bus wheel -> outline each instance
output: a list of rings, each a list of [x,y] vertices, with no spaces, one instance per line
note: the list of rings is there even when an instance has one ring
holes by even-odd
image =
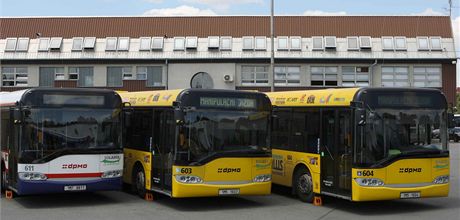
[[[141,166],[137,166],[134,173],[135,174],[133,177],[134,181],[133,182],[135,190],[135,191],[141,198],[145,198],[146,191],[145,184],[145,173],[142,167]]]
[[[313,200],[314,196],[313,187],[313,183],[312,178],[310,173],[307,169],[303,168],[300,168],[295,172],[294,177],[295,184],[293,185],[296,194],[301,201],[311,203]]]

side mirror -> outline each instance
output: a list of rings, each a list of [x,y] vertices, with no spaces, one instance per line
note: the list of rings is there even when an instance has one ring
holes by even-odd
[[[358,125],[358,126],[362,126],[366,125],[366,111],[365,109],[357,108],[355,111],[356,120]]]
[[[456,123],[455,124],[454,114],[452,113],[447,113],[448,123],[448,128],[454,128]]]
[[[183,111],[181,110],[183,109],[177,108],[175,109],[174,110],[174,117],[176,121],[176,124],[180,124],[179,125],[183,123],[185,119],[185,115]]]
[[[20,108],[15,108],[11,109],[13,110],[13,118],[14,124],[18,124],[22,123],[22,119],[23,117],[22,112]]]

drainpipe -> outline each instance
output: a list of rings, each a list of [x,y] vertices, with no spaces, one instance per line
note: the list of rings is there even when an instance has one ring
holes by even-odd
[[[166,70],[166,81],[165,90],[168,90],[169,84],[169,64],[168,59],[165,60]]]
[[[373,80],[374,72],[374,68],[377,64],[378,63],[377,58],[372,65],[370,67],[370,74],[369,79],[370,83],[370,87],[373,87]]]

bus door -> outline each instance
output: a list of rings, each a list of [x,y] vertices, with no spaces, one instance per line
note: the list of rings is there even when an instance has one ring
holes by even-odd
[[[350,149],[351,149],[350,110],[322,110],[322,122],[321,127],[322,131],[321,140],[321,180],[322,192],[332,193],[336,195],[349,197],[351,190],[351,162]]]
[[[153,127],[151,136],[153,137],[152,142],[152,164],[151,162],[152,167],[151,178],[152,187],[158,189],[162,190],[163,188],[164,179],[163,170],[162,151],[160,147],[160,141],[162,138],[160,133],[161,131],[160,120],[160,116],[162,112],[162,110],[155,110],[153,113],[153,119],[152,121]]]
[[[154,113],[154,122],[153,120],[154,127],[153,131],[154,141],[153,148],[154,152],[152,156],[152,185],[157,189],[170,191],[172,184],[172,166],[174,141],[174,131],[175,127],[174,116],[173,112],[169,110],[156,110]]]
[[[18,158],[20,142],[19,143],[20,137],[20,131],[21,127],[20,123],[14,123],[15,119],[14,112],[14,108],[10,111],[10,115],[9,128],[10,129],[7,146],[7,151],[9,152],[8,157],[8,185],[16,188],[16,187],[18,176],[17,170]]]

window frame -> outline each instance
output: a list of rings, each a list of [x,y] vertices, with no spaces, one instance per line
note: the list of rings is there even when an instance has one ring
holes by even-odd
[[[96,37],[85,37],[84,40],[83,45],[83,49],[86,50],[94,50],[95,48],[96,41]]]
[[[441,51],[443,50],[442,43],[442,37],[438,36],[430,36],[429,39],[429,46],[431,51]],[[438,39],[439,41],[439,48],[434,48],[433,45],[433,41],[434,39]]]
[[[147,80],[148,74],[147,66],[136,66],[136,80]],[[144,79],[140,79],[138,76],[140,75],[145,75],[145,78]],[[141,67],[142,68],[145,68],[145,72],[140,72]]]
[[[117,51],[129,51],[130,45],[130,38],[128,37],[119,37],[117,43]],[[123,43],[126,42],[126,46],[123,46],[122,43]]]
[[[139,51],[149,51],[151,50],[152,38],[150,37],[140,37],[139,40]],[[143,41],[147,41],[148,45],[145,49],[145,47],[142,47],[143,43],[142,45]]]
[[[3,51],[8,52],[12,52],[16,51],[16,48],[18,40],[17,38],[8,38],[6,39],[5,50]],[[11,47],[13,48],[8,48],[8,42],[15,42],[10,44],[14,44],[14,45],[10,45],[10,47],[13,46]]]
[[[289,37],[287,36],[278,36],[277,39],[277,50],[280,51],[288,51],[290,47],[289,46]],[[280,47],[280,40],[285,40],[286,42],[286,43],[285,47]]]
[[[255,36],[254,39],[254,50],[259,51],[265,51],[267,48],[267,37],[263,36]],[[260,42],[263,45],[259,45]],[[259,43],[257,42],[259,41]]]
[[[73,37],[72,40],[72,47],[71,51],[82,51],[84,47],[84,38],[82,37]],[[76,40],[81,40],[81,43],[79,48],[75,48],[75,44]]]
[[[63,38],[61,37],[53,37],[50,39],[49,46],[49,50],[52,51],[60,51],[62,47],[63,42]],[[56,45],[53,45],[53,41],[56,44]],[[57,43],[58,44],[60,45],[58,47]]]
[[[414,66],[413,69],[413,76],[412,80],[413,84],[412,86],[418,88],[442,88],[442,66],[425,66],[421,65],[419,66]],[[439,69],[438,76],[439,76],[439,80],[437,81],[429,80],[429,77],[430,73],[432,74],[433,76],[432,72],[430,72],[428,70],[430,68],[434,68]],[[417,67],[418,68],[423,68],[424,70],[423,75],[425,78],[423,82],[424,84],[425,85],[422,86],[414,85],[418,82],[422,82],[414,77],[417,75],[422,75],[421,72],[416,72]],[[435,87],[427,85],[431,82],[436,82],[440,85]]]
[[[411,86],[411,82],[410,71],[409,65],[405,66],[399,65],[390,65],[386,66],[381,66],[381,78],[380,76],[381,83],[381,87],[385,87],[390,88],[395,87],[409,87]],[[398,68],[403,68],[407,69],[407,81],[405,81],[406,85],[404,86],[396,85],[396,82],[401,82],[402,79],[397,79],[397,77],[396,77],[398,72],[395,70]],[[385,82],[389,82],[389,80],[383,79],[384,73],[383,69],[385,68],[391,68],[394,70],[392,71],[393,77],[392,81],[393,85],[391,86],[385,86],[384,83]]]
[[[324,40],[323,36],[312,36],[312,50],[315,51],[321,51],[325,49],[324,44]],[[320,40],[321,42],[321,47],[316,47],[315,44],[315,40]]]
[[[337,47],[337,41],[336,36],[324,36],[324,48],[327,49],[331,50],[332,49],[336,49]],[[332,39],[333,41],[333,45],[327,45],[328,39]]]
[[[269,84],[270,79],[269,78],[269,66],[267,65],[242,65],[241,68],[241,82],[240,82],[242,86],[268,86]],[[253,82],[243,82],[243,74],[245,74],[246,73],[253,74],[253,76],[251,80]],[[267,78],[257,78],[257,73],[267,74]],[[260,67],[265,68],[263,69],[267,71],[265,72],[259,72],[258,73],[257,68],[262,68]],[[244,72],[243,69],[246,68],[251,68],[251,72]],[[268,81],[265,83],[259,83],[256,81],[266,81],[264,80]],[[244,79],[245,81],[249,81],[249,79]]]
[[[28,87],[29,80],[29,70],[27,66],[2,66],[0,69],[0,74],[2,77],[0,80],[1,82],[1,87]],[[24,74],[28,76],[24,79],[17,79],[19,78],[18,75],[22,75],[20,74]],[[9,79],[5,80],[4,81],[3,76],[8,75],[12,76],[12,79]],[[9,68],[13,69],[13,72],[8,72],[6,73],[2,70]],[[4,85],[4,82],[13,82],[13,84],[12,86],[8,85]],[[25,72],[18,72],[18,69],[24,69],[27,71]],[[21,85],[18,86],[18,82],[21,82]],[[25,84],[22,83],[25,82]]]
[[[300,65],[296,66],[292,65],[278,65],[274,67],[274,78],[273,76],[274,81],[275,82],[273,82],[275,86],[289,87],[290,86],[301,86],[301,69],[302,69]],[[294,79],[288,77],[294,73],[287,70],[294,67],[299,69],[298,74],[298,83],[293,83],[288,81],[292,80]],[[285,70],[282,72],[285,76],[285,79],[276,79],[277,72],[276,71],[277,68],[282,68]],[[284,80],[286,81],[284,83],[276,82],[277,81]]]
[[[106,46],[105,44],[105,51],[117,51],[118,43],[118,38],[116,37],[106,37],[105,42]],[[109,41],[114,41],[113,44],[113,46],[109,48]]]
[[[219,47],[220,51],[231,51],[232,49],[233,40],[232,36],[222,36],[221,35],[219,44],[220,48]],[[227,48],[224,44],[224,40],[225,41],[228,40],[229,42],[229,44]]]
[[[425,36],[417,36],[417,45],[418,51],[430,51],[430,41],[429,37]],[[426,46],[427,44],[426,48],[422,48],[420,45],[421,40],[426,40]]]
[[[188,49],[196,50],[198,47],[198,37],[194,36],[187,36],[185,39],[185,48]]]
[[[161,50],[163,50],[164,44],[164,37],[152,37],[151,48],[151,49],[156,51]],[[160,45],[158,48],[155,44],[156,40],[157,41],[159,40],[160,41]]]
[[[407,40],[405,36],[395,36],[394,39],[394,49],[397,51],[406,51],[407,49]],[[397,44],[397,40],[401,40],[401,38],[404,42],[404,47],[398,47]]]
[[[341,66],[341,86],[344,87],[369,87],[371,86],[370,77],[370,66],[356,65],[343,65],[345,66]],[[351,72],[346,72],[344,71],[344,67],[352,67],[354,70],[353,74],[354,78],[353,81],[348,80],[344,79],[345,74],[343,73],[349,73]],[[367,81],[358,80],[358,77],[359,73],[367,73]],[[366,68],[369,70],[366,72],[358,71],[358,68]],[[354,85],[345,85],[344,81],[348,83],[353,82]],[[364,83],[362,82],[367,82],[367,85],[359,85],[359,83]]]
[[[288,44],[289,44],[288,46],[290,51],[301,51],[302,49],[302,37],[298,36],[291,36],[290,38],[289,36],[289,40]],[[293,40],[298,40],[299,42],[299,46],[297,47],[293,46]]]
[[[360,46],[360,38],[357,36],[347,36],[347,50],[350,51],[359,51],[361,47]],[[356,41],[356,47],[354,48],[350,47],[350,41],[351,39],[355,39]]]
[[[254,37],[252,36],[243,36],[242,39],[242,50],[245,51],[253,51],[254,49]],[[245,47],[248,45],[245,45],[245,41],[250,41],[251,44],[250,47]]]
[[[16,44],[16,51],[19,52],[27,52],[29,48],[30,39],[28,38],[18,38]],[[19,49],[21,40],[25,40],[26,41],[26,45],[25,48],[20,48]]]
[[[393,51],[395,50],[394,39],[392,36],[382,36],[381,40],[382,46],[382,50],[385,51]],[[390,43],[391,41],[391,48],[385,47],[385,40],[389,40]]]
[[[218,36],[208,36],[208,49],[215,50],[219,49],[220,47],[220,37]],[[216,40],[218,41],[213,43],[210,41],[216,41]]]
[[[51,38],[39,38],[38,52],[47,52],[49,51],[50,39]],[[46,41],[46,45],[42,45],[45,46],[47,47],[45,48],[44,46],[42,49],[41,45],[45,43],[42,42]]]
[[[372,37],[370,36],[359,36],[359,45],[360,49],[372,49]],[[369,41],[369,45],[363,45],[363,39],[368,39]]]
[[[186,47],[185,46],[186,42],[186,38],[184,37],[174,37],[174,49],[172,50],[177,51],[185,51]],[[177,42],[178,41],[180,40],[182,41],[181,45],[178,45]],[[181,47],[176,47],[179,46]]]
[[[121,73],[122,71],[122,81],[127,80],[136,80],[136,75],[133,71],[133,67],[131,66],[121,66],[122,70]],[[125,69],[128,69],[129,67],[130,71],[130,72],[125,71]],[[126,77],[126,75],[131,75],[131,77]]]
[[[320,65],[314,66],[316,65],[311,65],[310,68],[310,86],[315,87],[338,87],[339,85],[339,66],[334,66]],[[313,83],[311,82],[315,81],[319,82],[321,80],[315,80],[313,79],[313,75],[319,75],[319,73],[313,73],[312,69],[314,68],[322,68],[322,85],[313,85]],[[330,80],[325,80],[327,79],[326,75],[336,75],[336,81],[335,79],[336,84],[334,85],[326,85],[326,81],[335,82]],[[328,73],[326,70],[326,68],[335,68],[337,72],[333,73]]]
[[[72,67],[68,67],[68,80],[77,81],[78,81],[80,77],[79,76],[79,71],[80,73],[79,67]],[[76,75],[77,77],[76,79],[72,79],[71,77],[72,75]],[[76,72],[72,72],[71,69],[73,68],[77,71]]]

